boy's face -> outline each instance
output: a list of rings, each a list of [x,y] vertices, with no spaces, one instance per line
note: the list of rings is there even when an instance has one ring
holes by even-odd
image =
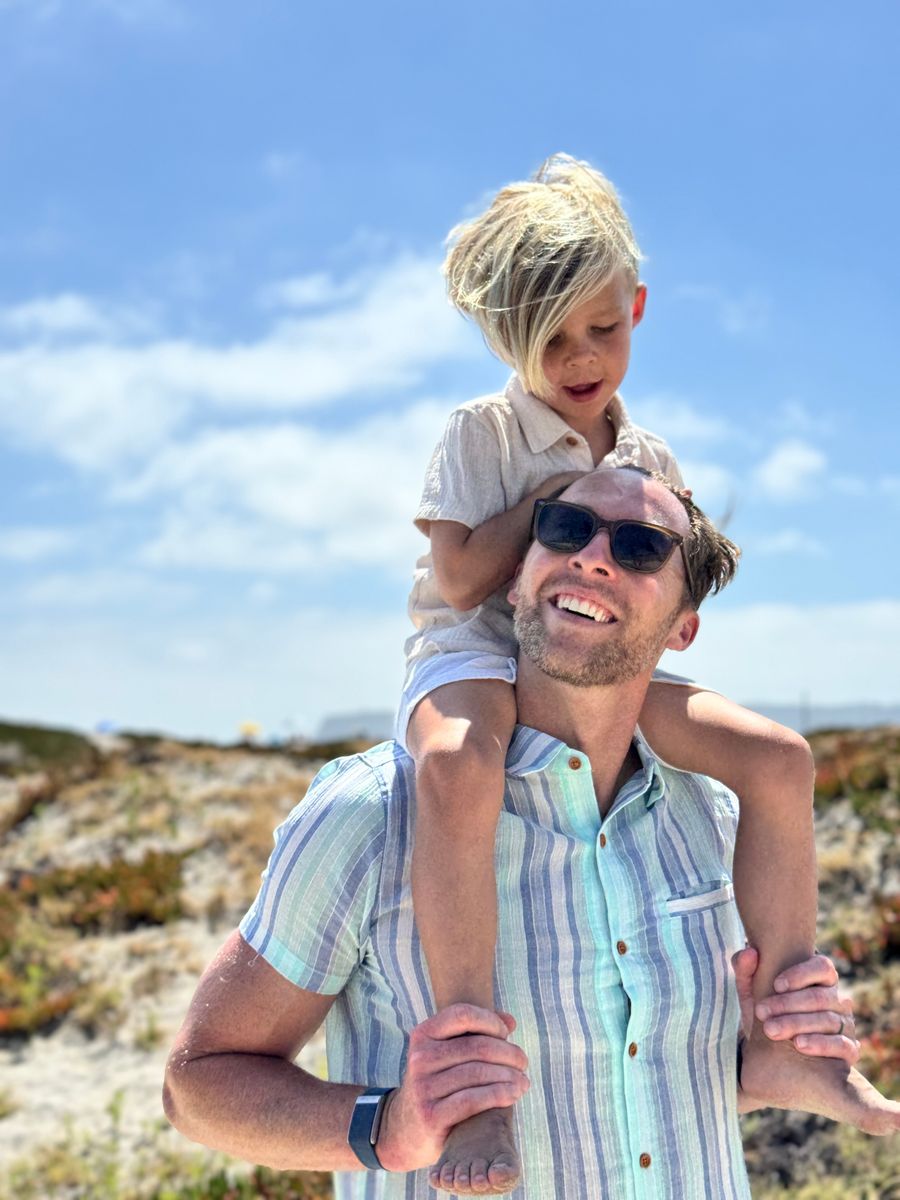
[[[642,319],[647,289],[641,284],[635,286],[625,271],[620,271],[594,296],[571,311],[562,325],[551,338],[543,355],[542,366],[550,391],[540,397],[573,427],[583,432],[604,412],[609,401],[624,379],[629,361],[632,328]]]

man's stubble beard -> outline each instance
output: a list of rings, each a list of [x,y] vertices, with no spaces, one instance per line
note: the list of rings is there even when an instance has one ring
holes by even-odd
[[[535,666],[550,678],[578,687],[607,686],[630,682],[648,669],[656,667],[676,617],[683,607],[681,600],[654,628],[615,640],[608,640],[583,650],[576,657],[571,650],[553,655],[539,600],[520,601],[514,609],[514,627],[520,650]]]

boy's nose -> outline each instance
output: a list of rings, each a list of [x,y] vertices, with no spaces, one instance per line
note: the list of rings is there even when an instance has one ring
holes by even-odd
[[[568,346],[567,363],[574,364],[583,361],[589,361],[595,357],[595,348],[593,344],[589,339],[585,338],[578,341],[570,341]]]

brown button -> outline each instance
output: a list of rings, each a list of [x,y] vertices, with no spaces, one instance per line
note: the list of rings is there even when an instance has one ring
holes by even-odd
[[[575,447],[579,444],[577,438],[573,436],[567,436],[565,440],[567,445],[571,447]]]
[[[651,1164],[651,1156],[646,1153],[642,1153],[639,1159],[639,1163],[642,1168],[649,1168]]]
[[[616,944],[616,948],[619,954],[624,955],[627,951],[627,946],[625,942],[620,939]]]
[[[605,834],[601,833],[599,837],[599,843],[602,849],[607,845],[607,840]]]
[[[637,1055],[638,1051],[638,1047],[636,1043],[633,1042],[628,1045],[628,1052],[629,1056],[633,1058]]]
[[[576,770],[580,769],[582,765],[581,759],[573,756],[569,760],[569,765],[571,769]]]

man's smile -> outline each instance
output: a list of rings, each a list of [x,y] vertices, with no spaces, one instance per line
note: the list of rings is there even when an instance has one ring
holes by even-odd
[[[548,598],[552,606],[558,611],[569,613],[582,619],[586,618],[601,624],[614,624],[618,618],[595,598],[590,598],[584,595],[579,595],[571,591],[565,590],[550,595]]]

